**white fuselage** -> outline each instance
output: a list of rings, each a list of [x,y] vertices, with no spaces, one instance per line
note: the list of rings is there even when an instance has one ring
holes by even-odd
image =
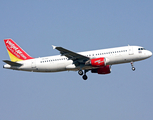
[[[84,70],[86,69],[90,69],[94,68],[91,66],[79,65],[75,65],[73,62],[73,60],[69,60],[67,57],[59,55],[55,55],[57,56],[51,56],[38,58],[17,62],[23,64],[22,66],[18,67],[7,65],[9,64],[4,65],[4,68],[19,70],[27,71],[40,72],[55,72],[71,70],[74,71],[79,70],[80,68]],[[77,53],[88,57],[91,59],[94,58],[106,57],[106,65],[122,64],[123,63],[133,62],[145,59],[150,57],[152,54],[151,52],[139,46],[127,46],[123,47],[119,47],[107,49],[94,50],[92,51],[81,52]]]

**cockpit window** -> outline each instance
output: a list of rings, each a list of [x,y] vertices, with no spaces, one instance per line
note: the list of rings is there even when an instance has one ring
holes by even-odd
[[[138,48],[138,50],[145,50],[145,48]]]

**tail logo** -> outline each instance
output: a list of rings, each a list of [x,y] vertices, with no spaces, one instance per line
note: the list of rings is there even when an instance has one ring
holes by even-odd
[[[11,57],[13,55],[14,56],[13,59],[15,57],[21,60],[33,59],[31,58],[33,57],[31,57],[23,50],[12,40],[11,39],[8,39],[4,40],[4,41],[7,49],[10,54],[9,55],[11,54]]]
[[[99,64],[104,62],[105,61],[98,60],[94,62],[97,63]]]

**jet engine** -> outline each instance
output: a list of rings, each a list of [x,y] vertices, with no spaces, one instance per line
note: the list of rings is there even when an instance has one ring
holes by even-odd
[[[102,58],[96,58],[88,60],[85,64],[88,65],[90,65],[94,67],[99,67],[106,66],[106,61],[104,57],[100,57]]]
[[[111,73],[111,70],[110,65],[107,65],[96,69],[92,69],[91,72],[94,73],[103,74],[107,74]]]

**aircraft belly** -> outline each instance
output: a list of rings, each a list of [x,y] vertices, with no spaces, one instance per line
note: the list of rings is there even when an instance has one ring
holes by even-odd
[[[67,61],[63,62],[53,62],[49,63],[39,64],[37,67],[39,72],[55,72],[62,71],[66,71],[66,66],[70,64],[70,62],[65,62]]]
[[[62,71],[67,70],[64,68],[67,66],[63,63],[58,63],[56,64],[51,64],[51,67],[50,65],[49,70],[54,71]]]
[[[117,64],[123,62],[124,60],[122,56],[111,56],[113,57],[108,57],[109,61],[107,64],[108,65]]]

